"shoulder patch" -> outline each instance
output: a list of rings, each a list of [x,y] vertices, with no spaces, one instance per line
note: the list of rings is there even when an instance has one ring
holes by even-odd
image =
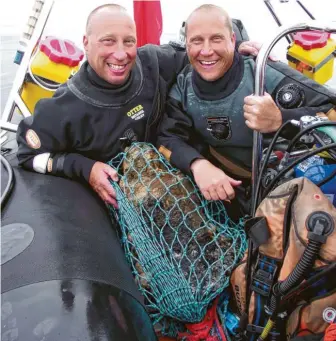
[[[31,129],[29,129],[26,133],[26,141],[29,146],[34,149],[38,149],[41,147],[41,143],[40,139],[35,131]]]

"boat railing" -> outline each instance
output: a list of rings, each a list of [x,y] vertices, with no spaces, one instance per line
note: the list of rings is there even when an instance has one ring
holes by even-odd
[[[0,128],[12,132],[16,132],[17,128],[17,124],[11,123],[11,122],[15,109],[18,108],[22,115],[25,117],[31,116],[31,114],[21,97],[20,94],[28,69],[31,57],[42,35],[51,11],[54,4],[54,0],[36,0],[33,7],[32,12],[28,19],[27,26],[20,41],[20,47],[15,58],[15,61],[19,66],[14,79],[13,84],[0,120]]]
[[[267,60],[272,49],[279,40],[288,35],[295,32],[313,30],[331,33],[336,33],[336,23],[332,22],[327,24],[312,20],[311,22],[295,24],[280,27],[278,32],[275,37],[265,42],[262,46],[257,56],[255,73],[254,92],[255,96],[261,96],[264,94],[265,74],[265,69]],[[254,130],[253,135],[253,148],[252,171],[252,198],[256,198],[256,194],[258,196],[256,185],[259,174],[259,169],[262,153],[262,134]],[[252,205],[251,210],[251,215],[254,216],[259,200],[257,198]]]

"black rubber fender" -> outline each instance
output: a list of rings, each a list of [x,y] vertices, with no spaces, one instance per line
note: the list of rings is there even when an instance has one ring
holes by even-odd
[[[2,236],[2,281],[1,285],[2,299],[2,332],[2,340],[29,341],[40,339],[45,341],[64,340],[156,340],[153,327],[142,303],[142,299],[125,258],[116,232],[117,226],[113,225],[104,203],[99,198],[89,187],[76,181],[26,171],[14,165],[15,186],[2,212],[1,232]],[[1,179],[3,184],[7,179]]]

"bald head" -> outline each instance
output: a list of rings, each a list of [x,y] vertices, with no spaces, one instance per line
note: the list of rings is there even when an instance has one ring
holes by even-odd
[[[100,22],[106,17],[108,17],[112,15],[120,17],[125,17],[129,18],[132,23],[135,27],[135,23],[133,19],[128,13],[126,9],[122,6],[117,4],[106,4],[98,7],[93,10],[89,15],[87,19],[86,26],[86,35],[90,35],[92,32],[92,28],[96,23],[97,21]]]
[[[135,24],[133,18],[129,15],[124,7],[114,4],[108,4],[96,8],[90,14],[87,20],[86,33],[83,38],[83,43],[88,63],[97,74],[101,78],[111,84],[118,85],[124,84],[127,80],[136,60],[137,49],[136,32]]]
[[[235,35],[232,31],[232,22],[226,11],[219,7],[214,5],[202,5],[191,13],[186,22],[186,27],[187,53],[191,64],[196,72],[205,80],[211,82],[217,80],[223,76],[232,65],[235,49]]]
[[[211,4],[204,4],[195,9],[189,16],[186,21],[185,26],[185,33],[187,36],[188,25],[195,17],[202,13],[214,13],[218,16],[222,17],[225,23],[225,26],[230,30],[228,31],[233,32],[232,24],[232,20],[228,14],[224,9],[219,6],[218,6]]]

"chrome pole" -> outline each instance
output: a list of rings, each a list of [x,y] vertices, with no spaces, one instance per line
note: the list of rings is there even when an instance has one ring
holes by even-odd
[[[288,26],[284,26],[280,28],[276,37],[264,43],[259,52],[257,57],[256,64],[255,75],[254,92],[256,96],[261,96],[264,94],[265,70],[267,60],[272,49],[279,40],[285,36],[294,32],[303,31],[314,30],[332,33],[336,33],[336,23],[325,24],[315,21]],[[254,216],[257,206],[259,203],[259,192],[256,187],[259,174],[259,168],[262,152],[262,135],[258,132],[254,130],[253,137],[253,145],[252,168],[252,198],[251,215]],[[258,196],[257,201],[252,199]]]

